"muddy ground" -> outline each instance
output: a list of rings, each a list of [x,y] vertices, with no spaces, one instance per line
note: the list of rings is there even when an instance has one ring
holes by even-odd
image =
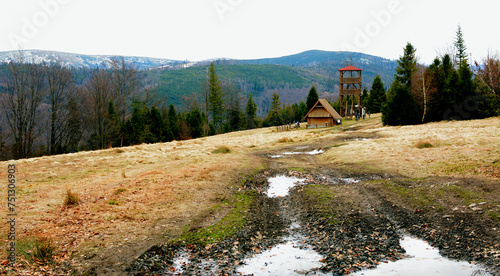
[[[300,225],[299,231],[316,251],[324,256],[321,272],[336,275],[345,275],[361,269],[374,267],[383,262],[394,261],[403,257],[405,251],[398,245],[403,233],[421,238],[439,249],[442,255],[483,265],[494,275],[500,275],[500,221],[497,214],[500,206],[495,205],[498,186],[496,179],[433,176],[409,179],[403,176],[364,168],[355,164],[320,164],[316,155],[296,154],[280,158],[270,157],[285,151],[294,152],[315,149],[328,149],[345,142],[346,137],[329,139],[316,143],[277,150],[251,153],[259,156],[265,168],[252,176],[248,176],[237,189],[255,197],[246,217],[246,224],[233,235],[218,243],[187,243],[179,241],[155,245],[125,269],[129,275],[171,275],[181,272],[187,275],[237,275],[236,268],[243,263],[245,258],[269,248],[281,242],[280,238],[290,234],[290,226],[293,221]],[[268,177],[281,174],[307,178],[307,185],[296,186],[287,197],[269,198],[262,192],[266,189]],[[174,266],[173,259],[183,252],[192,259],[180,269]],[[368,134],[362,133],[364,139],[377,139],[377,133]],[[349,137],[357,140],[360,134],[354,132]],[[308,271],[307,275],[314,275],[315,271]]]

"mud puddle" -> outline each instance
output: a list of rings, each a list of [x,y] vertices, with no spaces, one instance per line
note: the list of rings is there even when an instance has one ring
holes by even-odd
[[[265,192],[264,192],[267,196],[272,198],[275,197],[282,197],[287,196],[290,190],[291,189],[297,185],[302,184],[303,184],[306,179],[302,178],[293,177],[282,175],[277,175],[279,176],[275,176],[268,179],[269,185],[269,189]]]
[[[454,261],[440,255],[439,250],[434,248],[424,241],[413,237],[406,236],[401,239],[400,244],[406,251],[407,257],[395,262],[382,263],[374,269],[359,271],[353,274],[355,276],[387,276],[406,275],[410,276],[431,275],[443,275],[466,276],[474,275],[489,276],[493,275],[488,273],[480,266],[463,261]]]

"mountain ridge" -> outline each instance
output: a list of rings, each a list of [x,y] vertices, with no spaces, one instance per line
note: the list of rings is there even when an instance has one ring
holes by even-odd
[[[174,69],[206,64],[212,62],[232,64],[232,63],[245,64],[271,64],[302,67],[313,66],[321,62],[336,60],[340,60],[346,64],[354,62],[353,56],[358,57],[359,61],[369,63],[369,59],[375,58],[388,63],[395,61],[386,58],[357,52],[337,51],[327,51],[314,49],[301,52],[294,54],[277,57],[249,59],[221,58],[216,58],[197,61],[168,59],[139,56],[101,55],[93,55],[65,52],[47,50],[29,49],[31,50],[11,51],[0,51],[0,63],[5,63],[15,59],[20,51],[28,61],[32,60],[36,63],[41,63],[44,61],[47,63],[54,62],[59,59],[64,65],[77,68],[110,68],[111,60],[113,58],[123,57],[126,62],[134,63],[140,69],[148,69],[169,68]]]

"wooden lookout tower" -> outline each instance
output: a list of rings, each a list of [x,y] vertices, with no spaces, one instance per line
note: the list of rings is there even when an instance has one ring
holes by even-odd
[[[361,107],[362,83],[362,78],[361,74],[362,70],[351,65],[346,67],[339,69],[340,75],[340,116],[344,117],[351,117],[361,113],[362,105]]]

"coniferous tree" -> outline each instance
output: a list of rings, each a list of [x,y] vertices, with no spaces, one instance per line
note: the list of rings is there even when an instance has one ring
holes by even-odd
[[[107,145],[113,146],[120,145],[120,128],[121,128],[120,124],[120,120],[115,107],[113,100],[110,100],[108,104],[108,111],[105,124],[105,140]]]
[[[165,141],[165,138],[163,132],[164,128],[164,124],[163,119],[160,113],[160,112],[156,106],[154,106],[149,110],[148,117],[148,122],[149,130],[154,138],[155,142],[161,141]]]
[[[203,124],[202,115],[196,103],[194,103],[194,107],[193,108],[187,115],[187,121],[189,128],[189,133],[191,138],[198,138],[203,136]]]
[[[382,82],[381,76],[377,75],[374,80],[369,94],[367,106],[368,110],[372,113],[376,113],[381,112],[382,107],[383,105],[386,101],[386,91]]]
[[[467,48],[464,41],[461,27],[459,24],[458,29],[456,35],[456,39],[454,43],[454,45],[456,49],[456,62],[458,66],[462,66],[462,64],[467,64]]]
[[[398,66],[396,69],[396,73],[395,78],[403,85],[410,89],[412,76],[417,70],[417,60],[415,54],[416,50],[411,43],[407,43],[406,47],[404,49],[404,55],[397,60]]]
[[[162,110],[163,130],[162,128],[163,140],[161,141],[165,142],[169,142],[173,140],[174,140],[174,136],[172,132],[171,126],[169,122],[168,113],[168,109],[165,107],[163,107]]]
[[[299,104],[299,109],[300,115],[298,120],[296,121],[301,121],[305,116],[309,110],[308,108],[307,110],[307,106],[305,102],[303,101],[302,100]]]
[[[421,117],[419,113],[418,108],[412,95],[410,92],[411,86],[411,81],[413,74],[417,71],[415,54],[415,50],[409,42],[404,50],[404,54],[398,61],[398,65],[393,83],[392,84],[389,92],[389,96],[385,105],[383,105],[382,112],[382,120],[384,125],[406,125],[419,123]]]
[[[248,98],[247,104],[245,109],[245,113],[247,122],[247,129],[252,129],[256,127],[256,120],[257,106],[255,102],[253,100],[252,94],[250,94]]]
[[[268,114],[268,120],[271,126],[276,126],[281,125],[283,124],[283,120],[281,116],[281,103],[279,99],[280,97],[275,91],[272,96],[272,99],[271,108]]]
[[[456,110],[462,110],[459,115],[460,119],[480,118],[477,112],[477,104],[480,100],[478,95],[476,95],[474,82],[473,73],[468,63],[467,54],[467,50],[460,25],[457,32],[455,44],[457,55],[456,54],[458,65],[458,80],[456,89],[456,98],[455,105],[452,107]]]
[[[418,124],[420,121],[420,117],[417,106],[412,95],[406,86],[400,83],[398,79],[395,79],[393,83],[389,92],[389,97],[386,104],[383,105],[382,112],[382,121],[384,125],[405,125]]]
[[[132,104],[133,109],[131,118],[125,123],[125,132],[127,140],[127,144],[132,145],[140,144],[144,142],[144,138],[148,136],[149,129],[146,128],[146,120],[147,108],[145,108],[144,103],[134,100]]]
[[[212,122],[214,126],[216,133],[221,133],[222,129],[224,112],[224,104],[222,87],[220,81],[217,76],[213,62],[209,66],[207,79],[209,92],[208,99],[209,105],[209,110],[211,114],[212,118]]]
[[[171,104],[169,105],[168,114],[168,124],[170,127],[174,139],[179,139],[180,135],[180,131],[177,113],[173,104]]]
[[[307,107],[308,112],[314,105],[318,101],[319,97],[315,87],[314,84],[310,89],[310,90],[307,97],[307,103],[306,101]]]

